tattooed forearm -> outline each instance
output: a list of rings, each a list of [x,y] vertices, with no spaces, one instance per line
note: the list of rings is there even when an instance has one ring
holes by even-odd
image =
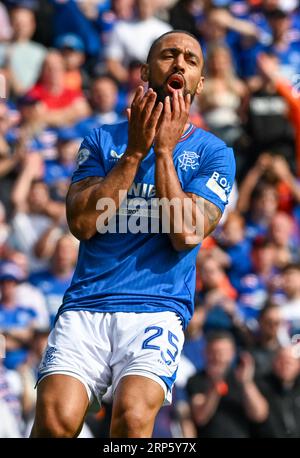
[[[204,238],[210,234],[216,227],[221,218],[222,214],[220,210],[216,205],[205,199],[192,193],[185,193],[190,197],[191,197],[194,203],[197,204],[198,209],[201,213],[203,217],[203,223],[204,227],[203,236]]]
[[[205,236],[209,235],[216,227],[221,218],[222,214],[220,210],[217,206],[206,200],[204,200],[204,211],[205,219],[206,217],[208,223],[205,232]]]

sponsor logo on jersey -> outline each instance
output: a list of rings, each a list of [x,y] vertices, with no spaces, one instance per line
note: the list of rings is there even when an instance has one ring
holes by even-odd
[[[121,158],[123,156],[124,152],[118,154],[115,150],[112,149],[110,152],[110,154],[111,158],[117,160]]]
[[[222,177],[220,173],[216,172],[214,172],[207,182],[206,185],[209,189],[217,195],[223,202],[227,202],[227,197],[231,190],[231,185],[225,177]]]

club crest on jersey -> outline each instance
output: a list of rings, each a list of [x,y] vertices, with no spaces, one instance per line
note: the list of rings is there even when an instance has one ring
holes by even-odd
[[[90,151],[86,148],[82,148],[84,149],[79,150],[77,157],[77,168],[83,164],[89,157],[90,155]]]
[[[182,170],[187,171],[190,167],[193,171],[198,165],[199,167],[199,163],[198,160],[199,156],[196,152],[188,151],[184,151],[178,158],[180,164],[179,166]]]
[[[57,351],[58,350],[54,347],[48,347],[44,355],[41,365],[41,367],[44,367],[52,363],[55,358],[55,354]]]

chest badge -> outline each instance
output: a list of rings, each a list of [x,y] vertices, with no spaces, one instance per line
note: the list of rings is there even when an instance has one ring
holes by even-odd
[[[188,151],[184,151],[178,158],[180,164],[179,166],[182,170],[187,171],[190,167],[193,171],[198,165],[199,167],[199,163],[198,160],[199,156],[196,152]]]

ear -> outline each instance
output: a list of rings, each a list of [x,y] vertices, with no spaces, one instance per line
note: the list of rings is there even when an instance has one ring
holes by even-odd
[[[200,80],[197,86],[196,93],[198,95],[202,92],[204,85],[204,78],[203,75],[200,79]]]
[[[143,64],[141,68],[141,77],[142,81],[147,82],[148,82],[149,72],[149,65],[147,64]]]

